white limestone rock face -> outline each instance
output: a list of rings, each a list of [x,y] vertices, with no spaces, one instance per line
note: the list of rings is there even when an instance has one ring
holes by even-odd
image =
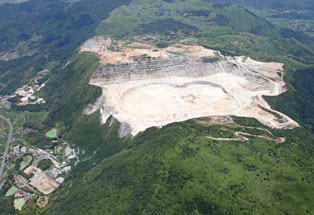
[[[262,96],[277,96],[286,90],[283,78],[283,64],[273,62],[269,63],[259,62],[246,57],[232,57],[224,56],[220,53],[200,46],[178,44],[162,49],[149,44],[143,44],[139,43],[127,44],[122,41],[117,42],[110,39],[93,38],[83,46],[81,50],[95,52],[102,62],[90,79],[90,84],[102,88],[103,95],[93,104],[91,104],[84,110],[84,114],[90,114],[100,109],[101,121],[104,125],[111,115],[120,122],[119,136],[124,137],[130,134],[134,135],[153,126],[161,127],[170,123],[183,121],[194,118],[210,116],[227,116],[231,115],[255,118],[264,124],[276,128],[292,128],[298,126],[296,122],[283,114],[272,110]],[[108,41],[118,44],[118,51],[111,51],[102,47],[108,46]],[[272,112],[279,114],[281,118],[277,118]]]

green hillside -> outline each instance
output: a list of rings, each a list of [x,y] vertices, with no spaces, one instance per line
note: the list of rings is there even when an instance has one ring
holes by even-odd
[[[89,116],[81,115],[87,104],[94,103],[101,94],[101,89],[88,84],[90,76],[98,66],[98,60],[93,54],[84,52],[73,58],[70,64],[51,79],[49,83],[41,93],[47,99],[46,106],[37,106],[37,110],[33,107],[20,108],[20,110],[28,110],[37,111],[44,109],[48,114],[40,121],[34,121],[26,125],[37,129],[40,132],[28,134],[26,137],[31,144],[41,148],[49,148],[53,149],[55,145],[47,138],[45,137],[45,133],[49,131],[49,128],[56,127],[60,132],[60,138],[75,145],[86,152],[81,157],[84,161],[77,166],[73,173],[79,175],[92,168],[94,163],[98,163],[103,159],[121,151],[125,145],[127,140],[117,138],[118,134],[119,122],[114,123],[111,128],[100,125],[100,114],[96,113]]]
[[[314,107],[314,68],[307,68],[300,70],[296,71],[293,76],[293,80],[291,85],[292,89],[276,98],[267,98],[267,100],[274,108],[278,109],[297,120],[313,133],[314,133],[314,111],[313,113]]]
[[[312,56],[314,52],[314,39],[306,34],[285,29],[276,26],[262,18],[239,6],[235,5],[212,4],[201,0],[187,1],[179,1],[171,3],[165,3],[160,0],[156,1],[146,0],[138,0],[133,2],[130,6],[124,6],[117,9],[112,12],[109,18],[101,22],[97,29],[97,34],[120,39],[127,39],[149,34],[157,38],[157,40],[172,42],[178,42],[184,39],[189,38],[192,43],[196,41],[200,44],[234,55],[246,55],[258,60],[274,60],[284,62],[296,60],[308,64],[312,63]]]
[[[311,0],[301,0],[297,1],[291,0],[266,0],[262,1],[258,0],[203,0],[207,2],[224,3],[224,4],[231,3],[235,3],[247,6],[252,6],[258,8],[264,8],[283,9],[289,9],[304,8],[308,9],[313,7]]]
[[[73,215],[86,214],[96,215],[101,214],[245,214],[314,214],[314,205],[312,200],[313,192],[313,158],[312,153],[314,149],[313,136],[301,129],[296,129],[292,131],[280,131],[270,130],[275,137],[287,137],[286,143],[279,143],[261,138],[253,137],[247,142],[218,141],[210,140],[207,136],[232,137],[236,131],[268,135],[267,131],[240,126],[248,123],[255,127],[264,127],[254,120],[236,118],[237,124],[230,124],[223,126],[209,126],[207,119],[192,120],[184,123],[176,123],[160,129],[153,128],[137,136],[129,142],[129,149],[104,160],[89,171],[85,173],[81,180],[74,180],[72,187],[68,189],[69,183],[63,185],[64,189],[58,192],[51,201],[48,208],[37,214]],[[30,202],[28,206],[21,214],[34,214],[34,205]]]
[[[19,4],[8,4],[0,6],[0,91],[1,95],[12,93],[17,88],[26,83],[40,71],[47,68],[53,73],[57,71],[65,65],[71,56],[73,56],[77,47],[90,37],[94,35],[94,31],[99,22],[107,17],[111,11],[124,4],[128,4],[131,0],[107,0],[103,1],[93,0],[86,0],[73,4],[69,4],[55,0],[34,0]],[[4,57],[6,53],[16,57]]]

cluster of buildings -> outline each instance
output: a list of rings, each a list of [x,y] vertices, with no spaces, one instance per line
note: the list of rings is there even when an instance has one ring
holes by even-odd
[[[22,106],[30,104],[41,104],[45,103],[45,100],[44,99],[34,95],[34,94],[46,85],[46,82],[40,84],[39,81],[40,80],[42,79],[45,74],[49,72],[48,70],[44,70],[40,72],[39,72],[37,76],[34,78],[27,84],[16,90],[13,96],[13,97],[18,96],[20,96],[20,103],[17,104],[20,106]]]
[[[56,146],[56,152],[51,152],[57,154],[58,158],[46,151],[38,148],[16,145],[12,147],[8,157],[6,165],[9,172],[11,172],[8,178],[11,185],[12,185],[7,194],[14,197],[16,205],[16,209],[20,210],[28,199],[35,197],[39,197],[38,202],[38,207],[44,207],[48,202],[48,196],[56,190],[63,182],[66,176],[71,169],[70,162],[74,161],[74,165],[77,165],[79,161],[79,157],[80,149],[73,149],[66,143]],[[51,164],[49,168],[45,169],[41,169],[40,163],[44,160],[49,160]],[[21,130],[19,131],[21,132],[27,129]],[[60,158],[63,162],[59,162]]]
[[[16,201],[17,209],[21,208],[24,203],[35,195],[40,196],[45,196],[50,194],[56,190],[61,184],[64,180],[63,173],[67,171],[62,169],[63,167],[57,160],[54,156],[50,154],[43,150],[34,148],[29,148],[24,146],[16,145],[12,149],[8,157],[7,166],[8,170],[14,168],[18,171],[12,175],[9,179],[12,186],[8,191],[8,195],[13,195]],[[46,170],[39,169],[39,163],[44,160],[50,160],[52,166]],[[26,157],[31,157],[25,165],[20,165],[24,162],[25,164]],[[43,201],[40,201],[41,207],[43,206]]]

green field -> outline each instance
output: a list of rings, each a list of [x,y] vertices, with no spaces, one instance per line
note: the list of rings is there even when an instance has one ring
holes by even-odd
[[[54,128],[52,129],[46,133],[46,136],[49,138],[53,138],[57,137],[57,129]]]
[[[15,209],[21,211],[23,206],[24,206],[25,203],[25,199],[23,198],[19,198],[14,200],[14,205]]]
[[[14,186],[12,186],[7,192],[5,195],[6,196],[11,196],[17,192],[18,190],[18,188]]]
[[[20,162],[19,166],[20,164],[20,166],[19,170],[22,171],[29,165],[30,165],[30,164],[32,160],[32,156],[30,155],[28,155],[24,157],[22,162]]]
[[[27,167],[27,163],[25,161],[21,161],[23,162],[20,162],[19,166],[20,164],[20,166],[19,170],[22,171]]]

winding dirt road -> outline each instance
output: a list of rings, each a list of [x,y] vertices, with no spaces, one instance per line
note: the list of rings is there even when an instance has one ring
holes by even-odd
[[[5,118],[4,116],[0,115],[0,119],[8,123],[9,127],[9,132],[6,143],[5,148],[3,155],[3,157],[0,169],[0,188],[2,185],[3,175],[6,159],[8,153],[10,142],[11,144],[13,131],[13,126],[9,119]]]

